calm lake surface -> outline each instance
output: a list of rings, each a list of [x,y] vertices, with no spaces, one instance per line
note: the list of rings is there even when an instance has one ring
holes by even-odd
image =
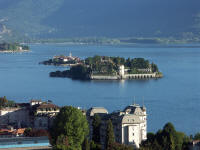
[[[193,134],[200,131],[200,47],[196,45],[176,46],[99,46],[77,45],[55,44],[35,44],[30,45],[32,52],[24,53],[4,54],[0,53],[0,96],[7,96],[7,98],[19,102],[27,102],[32,99],[52,100],[56,104],[60,106],[66,105],[79,106],[85,109],[94,106],[101,106],[107,108],[109,112],[117,110],[122,110],[126,106],[133,103],[135,98],[135,102],[142,105],[144,98],[144,103],[147,108],[148,116],[148,131],[156,132],[156,131],[164,126],[164,124],[170,121],[174,124],[177,130],[182,131],[188,134]],[[50,78],[48,72],[67,69],[64,67],[46,66],[37,64],[40,62],[51,58],[55,55],[59,55],[61,54],[68,55],[70,51],[73,55],[82,58],[90,56],[99,55],[129,57],[143,57],[157,64],[160,70],[165,75],[162,79],[118,81],[84,81],[74,80],[67,78]]]

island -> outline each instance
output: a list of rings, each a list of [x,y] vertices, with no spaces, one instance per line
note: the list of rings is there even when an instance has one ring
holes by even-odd
[[[81,64],[82,64],[82,62],[80,58],[79,57],[75,57],[71,55],[73,54],[70,52],[69,56],[60,55],[58,56],[54,56],[53,58],[46,61],[40,62],[39,64],[49,65],[62,66],[75,66]]]
[[[81,64],[75,66],[71,66],[69,70],[61,71],[50,72],[50,77],[66,77],[74,79],[91,80],[114,80],[133,79],[144,79],[157,78],[161,78],[163,75],[159,70],[156,64],[152,62],[153,63],[151,63],[143,58],[129,58],[127,59],[120,57],[96,56],[92,57],[89,57],[84,60],[83,60]]]
[[[30,50],[29,47],[30,46],[20,44],[18,43],[0,43],[0,52],[2,53],[6,53],[21,52],[26,52]]]

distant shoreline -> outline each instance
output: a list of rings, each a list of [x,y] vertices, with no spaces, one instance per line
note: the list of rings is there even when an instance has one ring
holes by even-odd
[[[0,50],[0,53],[12,53],[25,52],[30,52],[30,50]]]

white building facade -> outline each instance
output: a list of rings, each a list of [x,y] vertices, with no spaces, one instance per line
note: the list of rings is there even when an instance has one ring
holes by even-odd
[[[141,107],[138,105],[134,104],[134,105],[127,106],[123,111],[116,112],[109,114],[105,108],[103,108],[96,110],[96,108],[91,108],[87,114],[87,118],[89,119],[90,129],[90,138],[92,138],[92,130],[93,132],[92,125],[92,119],[95,113],[100,115],[102,121],[101,126],[101,134],[100,132],[101,140],[101,144],[105,146],[104,147],[105,149],[106,131],[106,123],[109,118],[112,122],[114,130],[115,138],[116,142],[119,143],[128,145],[132,145],[133,147],[138,148],[142,141],[146,140],[147,138],[147,117],[146,110],[145,106]]]

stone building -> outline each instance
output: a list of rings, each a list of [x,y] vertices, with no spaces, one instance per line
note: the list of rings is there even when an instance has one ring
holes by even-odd
[[[52,124],[55,117],[59,111],[59,107],[53,104],[49,103],[43,103],[39,105],[32,109],[33,111],[33,116],[34,114],[33,120],[33,124],[34,128],[41,129],[46,129],[50,128]]]
[[[30,108],[29,105],[25,104],[18,104],[18,106],[14,107],[9,107],[1,108],[0,111],[0,125],[11,125],[18,128],[25,127],[26,127],[30,126],[30,122],[29,109]]]
[[[144,106],[140,107],[141,106],[135,104],[133,105],[128,106],[122,111],[114,112],[108,115],[108,111],[104,108],[94,107],[88,110],[87,112],[87,116],[90,127],[90,138],[92,138],[92,133],[93,131],[92,126],[92,122],[94,114],[98,114],[101,118],[102,122],[101,123],[100,131],[101,143],[104,147],[105,149],[106,131],[107,125],[107,121],[110,119],[112,122],[114,130],[116,142],[128,145],[132,145],[136,148],[139,148],[139,145],[142,141],[147,139],[147,118],[146,109]]]
[[[47,129],[52,125],[53,121],[54,118],[59,111],[59,107],[55,105],[50,102],[44,102],[40,100],[31,100],[30,103],[17,103],[15,107],[9,107],[1,108],[0,111],[0,126],[10,125],[16,128],[26,127],[30,127],[38,129]]]

